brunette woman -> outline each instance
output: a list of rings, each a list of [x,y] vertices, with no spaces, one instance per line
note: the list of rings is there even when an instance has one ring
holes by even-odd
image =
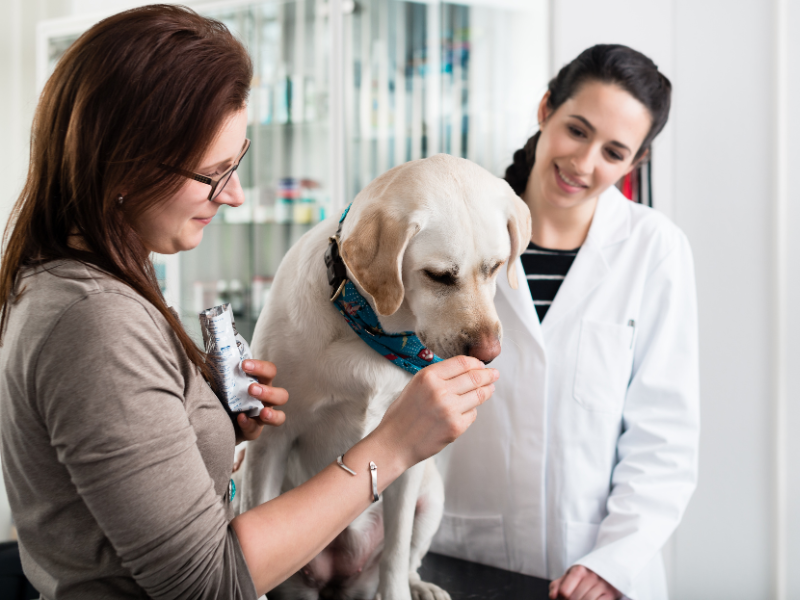
[[[33,124],[29,173],[7,229],[0,278],[0,399],[3,470],[26,575],[47,600],[101,598],[256,598],[307,563],[372,501],[367,469],[355,479],[334,464],[303,485],[233,519],[230,483],[235,437],[253,439],[264,425],[281,425],[283,414],[273,408],[288,401],[286,391],[271,387],[275,366],[255,359],[244,367],[260,380],[248,392],[266,404],[258,418],[231,421],[204,378],[205,360],[161,296],[149,253],[172,253],[196,247],[220,205],[240,206],[244,196],[235,170],[248,148],[246,105],[253,70],[247,53],[222,24],[177,6],[148,6],[115,15],[95,25],[68,49],[44,88]],[[429,368],[413,379],[374,433],[347,452],[349,463],[378,465],[381,491],[408,467],[440,450],[471,424],[479,399],[489,397],[496,372],[463,356]]]
[[[504,327],[503,353],[493,364],[502,374],[494,401],[482,408],[478,424],[448,452],[441,465],[446,485],[445,515],[434,550],[553,580],[550,596],[575,600],[610,600],[626,596],[635,600],[662,600],[668,597],[660,551],[680,521],[696,483],[699,421],[697,318],[693,264],[688,240],[677,227],[657,211],[626,200],[613,184],[648,157],[651,143],[667,122],[672,85],[649,58],[623,45],[600,45],[585,50],[554,77],[538,108],[539,130],[515,156],[505,178],[532,210],[532,240],[517,273],[530,284],[515,291],[499,279],[496,306]]]

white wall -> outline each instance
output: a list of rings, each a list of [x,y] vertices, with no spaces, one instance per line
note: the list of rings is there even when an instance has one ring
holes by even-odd
[[[775,256],[774,247],[776,138],[774,124],[774,18],[771,5],[761,0],[738,0],[735,11],[726,0],[705,1],[678,0],[676,15],[676,64],[678,76],[676,99],[676,186],[677,220],[692,241],[696,259],[700,305],[701,371],[703,421],[700,485],[676,539],[677,598],[761,598],[775,597],[776,528],[772,518],[776,501],[775,490],[774,416],[775,406],[774,352]]]
[[[9,212],[24,182],[27,166],[28,139],[31,122],[36,103],[35,72],[35,39],[36,23],[40,20],[68,15],[69,0],[2,0],[3,33],[0,37],[0,76],[3,92],[0,96],[0,131],[3,142],[0,146],[0,163],[8,178],[0,190],[0,227],[4,227]]]
[[[775,564],[778,557],[778,530],[788,531],[789,573],[782,583],[791,585],[791,598],[800,597],[800,570],[793,568],[800,556],[800,442],[793,438],[784,456],[789,465],[788,522],[777,523],[776,430],[776,331],[784,330],[788,344],[789,432],[800,426],[800,410],[796,401],[800,387],[800,355],[800,318],[795,316],[776,323],[776,142],[775,1],[753,0],[651,0],[554,0],[554,67],[559,67],[589,45],[602,42],[624,42],[651,56],[671,79],[675,92],[667,138],[654,147],[654,194],[656,206],[672,217],[690,238],[696,260],[700,321],[702,417],[700,483],[690,507],[667,552],[672,597],[683,600],[780,598]],[[788,261],[789,307],[800,305],[800,240],[792,236],[783,258]],[[790,106],[800,107],[800,43],[795,35],[790,49]],[[800,161],[800,118],[789,109],[790,166]],[[789,232],[800,223],[800,205],[797,190],[791,190]],[[787,30],[794,33],[800,23],[800,6],[793,1]]]
[[[786,226],[789,236],[787,271],[787,292],[786,301],[789,308],[787,324],[787,368],[786,395],[788,400],[787,431],[792,432],[800,431],[800,360],[800,337],[790,334],[800,332],[800,313],[790,309],[800,305],[800,237],[791,233],[800,230],[800,188],[795,186],[788,189],[788,217]],[[790,435],[788,441],[788,458],[786,468],[788,483],[786,503],[788,508],[787,545],[788,583],[788,598],[800,598],[800,571],[797,567],[800,563],[800,436]],[[797,110],[800,105],[800,37],[795,34],[788,38],[787,93],[788,121],[787,128],[789,180],[800,161],[800,117]],[[795,33],[800,25],[800,2],[794,1],[788,6],[787,31]]]

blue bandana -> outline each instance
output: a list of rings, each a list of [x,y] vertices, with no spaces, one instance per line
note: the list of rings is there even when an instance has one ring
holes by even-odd
[[[442,360],[424,345],[414,332],[388,333],[383,330],[373,309],[351,281],[343,279],[343,288],[333,283],[335,295],[332,300],[336,305],[348,324],[358,336],[374,350],[396,365],[413,374],[425,367]],[[338,243],[332,240],[330,249],[326,254],[326,263],[331,273],[331,263],[342,260],[338,257]],[[349,205],[340,219],[340,227],[349,210]]]

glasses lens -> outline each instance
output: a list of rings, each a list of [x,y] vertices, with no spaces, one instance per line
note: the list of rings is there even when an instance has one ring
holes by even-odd
[[[213,195],[210,200],[212,201],[216,199],[221,193],[230,180],[236,170],[235,166],[230,172],[225,175],[219,182],[215,190]]]

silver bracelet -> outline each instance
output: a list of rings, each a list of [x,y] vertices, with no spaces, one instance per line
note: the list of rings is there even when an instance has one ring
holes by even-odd
[[[357,473],[348,467],[343,463],[343,455],[339,455],[337,458],[337,464],[346,471],[352,475],[357,475]]]
[[[372,461],[370,461],[369,466],[371,476],[373,503],[379,501],[380,497],[378,493],[377,480],[377,465]],[[336,460],[338,466],[354,476],[358,474],[343,463],[343,455],[339,455]]]
[[[374,503],[379,501],[380,497],[378,493],[377,480],[377,467],[375,463],[371,461],[369,464],[371,474],[372,490],[373,498],[372,502]]]

